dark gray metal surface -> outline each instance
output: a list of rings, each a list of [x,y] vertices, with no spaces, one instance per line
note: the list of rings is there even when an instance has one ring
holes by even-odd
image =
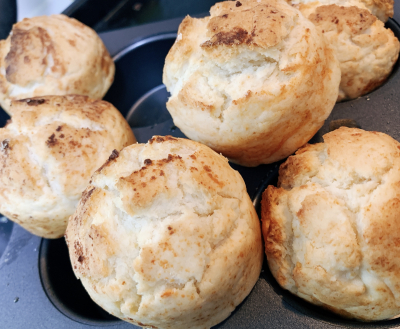
[[[7,38],[8,35],[11,30],[12,26],[16,21],[17,17],[17,11],[16,0],[0,0],[0,40],[3,39]]]
[[[398,22],[400,22],[400,2],[398,1],[394,1],[394,15],[393,19]]]
[[[53,304],[57,296],[52,296],[51,282],[46,281],[45,275],[39,273],[39,264],[45,263],[42,272],[55,264],[49,261],[47,252],[42,251],[40,259],[39,250],[42,239],[34,236],[27,232],[18,225],[14,224],[10,239],[0,259],[0,328],[92,328],[105,326],[83,324],[73,320],[56,308],[68,307]],[[168,117],[162,122],[156,122],[165,110],[165,95],[159,95],[157,91],[149,92],[160,85],[163,60],[173,40],[173,35],[159,36],[145,40],[149,36],[176,30],[179,20],[147,25],[144,29],[134,28],[106,33],[101,36],[114,56],[118,50],[131,44],[140,39],[142,42],[140,47],[133,47],[119,56],[116,62],[117,69],[115,83],[105,98],[111,101],[125,116],[136,102],[135,111],[140,111],[142,104],[160,104],[159,110],[154,118],[156,124],[148,125],[150,119],[141,122],[136,117],[134,130],[139,142],[145,142],[149,136],[154,134],[183,136]],[[252,292],[227,320],[215,327],[219,329],[238,328],[258,329],[265,328],[379,328],[400,327],[400,320],[394,320],[367,324],[343,320],[297,299],[281,289],[264,266],[264,270]],[[363,129],[383,131],[400,141],[400,107],[400,73],[397,66],[394,73],[385,85],[368,95],[356,100],[336,105],[329,119],[312,141],[319,141],[323,133],[328,131],[329,122],[336,119],[354,119]],[[257,207],[261,192],[276,174],[277,164],[260,166],[256,168],[246,168],[235,165],[231,165],[241,173],[246,183],[250,196],[254,199]],[[59,246],[49,244],[56,259],[59,251],[60,261],[69,264],[68,258]],[[134,326],[121,321],[113,324],[112,328],[134,328]],[[143,68],[147,69],[148,76],[134,74]],[[392,21],[389,25],[400,35],[399,27]],[[70,295],[72,299],[79,294],[71,287]],[[138,93],[134,92],[146,83],[147,89]],[[131,100],[117,92],[132,95]],[[1,113],[0,117],[5,121],[5,116]],[[57,284],[64,284],[61,278]],[[49,300],[48,295],[53,299],[53,303]],[[82,314],[86,313],[83,305]]]

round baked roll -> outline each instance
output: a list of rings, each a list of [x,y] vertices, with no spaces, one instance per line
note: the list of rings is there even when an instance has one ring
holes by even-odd
[[[354,1],[346,3],[342,7],[335,4],[325,5],[319,1],[297,5],[301,12],[310,19],[325,36],[336,52],[337,57],[340,63],[341,73],[341,78],[338,101],[357,98],[377,88],[386,80],[398,58],[400,43],[392,31],[385,28],[383,23],[367,10],[353,5]]]
[[[400,143],[383,133],[365,131],[353,128],[341,128],[324,135],[324,143],[308,145],[300,149],[280,167],[278,187],[269,186],[263,194],[262,205],[262,226],[265,243],[265,250],[271,272],[282,287],[312,303],[325,307],[341,315],[365,321],[388,319],[400,313],[400,215]]]
[[[0,104],[11,116],[10,101],[36,96],[77,94],[89,96],[94,99],[101,99],[105,94],[113,81],[115,69],[114,64],[107,50],[95,31],[74,19],[63,15],[53,15],[25,19],[15,24],[7,40],[0,40]]]
[[[47,238],[58,238],[64,234],[69,216],[74,212],[82,193],[88,184],[91,176],[108,158],[114,149],[118,150],[135,142],[132,131],[120,112],[108,102],[90,99],[86,96],[68,95],[70,96],[49,96],[13,101],[11,105],[14,115],[9,123],[0,130],[0,212],[32,233]]]
[[[201,19],[186,17],[180,25],[178,36],[166,59],[164,69],[163,80],[171,94],[167,105],[175,124],[190,138],[203,143],[228,157],[234,162],[247,166],[256,166],[262,163],[271,163],[286,157],[303,145],[318,131],[331,111],[336,101],[340,76],[339,66],[333,51],[312,23],[303,17],[300,12],[283,1],[249,0],[245,1],[229,1],[218,3],[210,9],[211,16]]]
[[[263,255],[259,220],[249,197],[242,176],[229,166],[227,159],[201,144],[189,140],[155,136],[146,144],[135,144],[125,148],[95,173],[81,200],[75,213],[69,220],[66,237],[73,269],[93,300],[109,313],[133,324],[149,328],[194,329],[209,328],[224,320],[249,293],[258,279],[261,268]]]

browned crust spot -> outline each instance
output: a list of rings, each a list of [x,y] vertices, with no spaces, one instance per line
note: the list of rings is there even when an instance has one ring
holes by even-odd
[[[363,88],[361,96],[362,95],[364,95],[374,90],[378,87],[382,85],[387,79],[387,77],[385,77],[381,79],[376,79],[371,81]]]
[[[176,141],[177,139],[169,135],[165,136],[154,136],[147,142],[150,144],[152,144],[154,142],[161,143],[167,141]]]
[[[257,46],[263,48],[267,48],[279,44],[282,40],[289,32],[290,19],[286,14],[270,4],[263,3],[255,4],[253,7],[245,9],[239,1],[226,7],[224,11],[222,11],[220,16],[212,16],[207,25],[207,34],[211,38],[200,46],[207,51],[219,46],[238,46],[243,44],[249,47]]]
[[[46,142],[46,144],[48,147],[52,147],[56,145],[57,143],[57,138],[56,140],[55,135],[54,133],[50,136],[49,137]]]
[[[82,192],[81,201],[82,204],[85,204],[92,194],[96,188],[94,187],[88,190],[84,190],[86,191]]]
[[[47,55],[52,53],[55,65],[54,68],[59,66],[58,60],[54,53],[54,46],[50,36],[45,29],[36,26],[26,30],[19,29],[14,27],[12,31],[10,42],[10,50],[5,58],[6,70],[6,78],[9,82],[23,86],[24,86],[43,74],[47,65]]]
[[[110,161],[115,159],[119,157],[119,152],[115,149],[114,149],[109,157],[109,159]]]
[[[171,297],[169,296],[174,295],[174,292],[170,290],[168,290],[164,292],[160,297],[162,298],[167,297]]]
[[[346,7],[334,5],[325,5],[317,8],[315,12],[309,16],[309,20],[313,22],[317,26],[318,26],[325,32],[333,31],[337,30],[338,34],[347,28],[353,35],[359,34],[368,29],[377,19],[374,15],[371,14],[368,10],[359,8],[354,6],[350,7]]]
[[[157,160],[145,161],[144,165],[140,169],[133,172],[129,175],[125,177],[120,177],[116,187],[119,189],[126,189],[131,191],[127,197],[123,198],[122,202],[127,211],[133,214],[137,206],[138,207],[142,207],[155,198],[160,193],[167,191],[169,190],[165,183],[165,175],[166,177],[165,169],[169,166],[176,166],[182,170],[186,170],[185,163],[180,155],[169,154],[166,158]]]
[[[238,45],[246,43],[247,44],[251,43],[253,40],[252,36],[245,30],[239,27],[234,27],[231,31],[225,32],[220,32],[216,34],[209,40],[200,45],[204,48],[210,48],[215,46],[224,45],[230,46],[234,45]]]
[[[84,264],[83,263],[85,259],[83,248],[82,244],[78,241],[76,240],[74,243],[74,251],[76,258],[77,256],[77,261],[82,264]]]
[[[145,166],[144,166],[138,170],[133,172],[132,174],[126,177],[121,177],[121,179],[128,182],[133,183],[135,182],[135,177],[138,176],[143,177],[144,175],[144,171],[146,171],[150,166],[154,166],[159,169],[162,166],[170,162],[176,161],[177,160],[181,160],[182,158],[181,156],[177,155],[168,154],[168,157],[166,158],[155,161],[155,160],[146,159],[144,162]],[[164,176],[164,171],[160,170],[159,174],[160,176]]]
[[[114,160],[119,157],[119,152],[115,149],[114,149],[111,154],[107,160],[100,168],[95,171],[97,172],[101,172],[105,167],[109,165],[109,163],[113,161]]]

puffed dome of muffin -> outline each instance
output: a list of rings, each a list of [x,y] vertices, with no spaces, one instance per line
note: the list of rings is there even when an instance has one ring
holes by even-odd
[[[248,194],[242,177],[229,166],[227,159],[201,144],[189,140],[155,136],[146,144],[135,144],[125,148],[106,163],[93,177],[82,198],[74,215],[70,218],[66,234],[66,239],[73,269],[93,300],[109,313],[133,324],[145,327],[182,329],[209,328],[224,320],[249,293],[259,277],[263,255],[259,220]]]
[[[47,238],[58,238],[64,234],[69,216],[73,214],[83,191],[88,184],[91,176],[108,158],[114,149],[118,150],[135,142],[132,131],[120,112],[108,102],[90,99],[86,96],[71,95],[69,96],[49,96],[13,101],[11,105],[14,114],[11,121],[5,127],[0,129],[0,212],[32,233]]]
[[[354,6],[358,7],[362,9],[367,9],[371,14],[375,16],[380,20],[385,23],[389,18],[389,17],[393,17],[394,11],[394,0],[285,0],[290,4],[295,6],[304,5],[305,8],[309,7],[312,8],[316,6],[325,5],[334,5],[348,7]]]
[[[269,269],[282,287],[310,302],[329,309],[343,316],[365,321],[388,319],[400,313],[400,211],[400,144],[386,134],[342,127],[324,136],[324,143],[307,145],[299,150],[280,167],[278,187],[269,186],[262,196],[262,226]]]
[[[386,22],[389,18],[389,17],[393,17],[394,13],[394,0],[359,0],[360,2],[370,10],[372,14],[379,18],[382,22]]]
[[[387,78],[391,72],[398,58],[400,47],[399,41],[391,30],[385,28],[383,23],[367,10],[354,5],[354,1],[340,6],[335,4],[325,5],[321,2],[316,1],[311,3],[302,3],[298,5],[299,10],[321,31],[335,50],[340,64],[341,78],[338,101],[357,98],[368,93],[380,86]]]
[[[297,10],[283,1],[269,0],[250,0],[246,1],[227,1],[218,3],[210,9],[211,16],[201,19],[186,17],[180,25],[177,38],[166,59],[164,69],[163,80],[171,95],[166,105],[176,124],[187,137],[207,145],[236,163],[247,166],[256,166],[263,163],[271,163],[286,157],[303,145],[318,131],[331,111],[337,98],[340,75],[339,65],[332,50],[316,27]]]
[[[23,19],[14,25],[8,38],[0,41],[0,106],[11,115],[10,101],[31,97],[49,95],[62,95],[73,94],[86,95],[94,99],[101,99],[106,93],[113,81],[115,69],[113,61],[103,43],[94,30],[74,19],[63,15],[50,15]]]

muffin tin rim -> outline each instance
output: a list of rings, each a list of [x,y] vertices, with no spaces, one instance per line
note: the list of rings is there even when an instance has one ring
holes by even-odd
[[[129,44],[121,49],[122,50],[117,51],[115,55],[111,55],[114,62],[118,60],[131,51],[132,51],[140,47],[153,42],[156,41],[173,38],[176,39],[177,35],[177,33],[173,32],[166,32],[164,33],[159,33],[151,35],[150,35],[139,40],[134,41]]]

